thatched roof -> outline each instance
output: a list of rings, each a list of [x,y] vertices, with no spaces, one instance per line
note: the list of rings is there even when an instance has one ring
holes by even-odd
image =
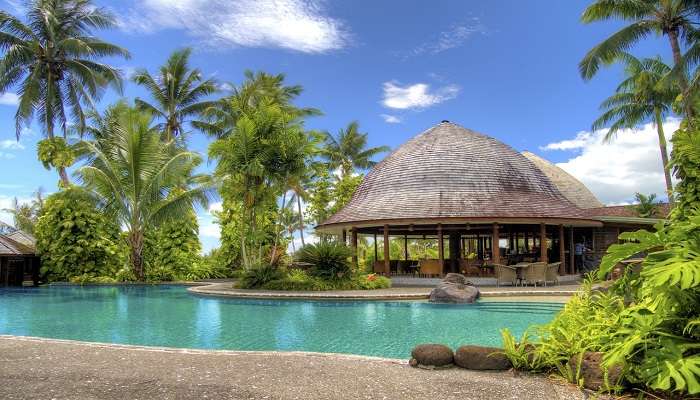
[[[10,256],[31,255],[35,255],[35,250],[33,246],[29,246],[16,241],[12,239],[7,236],[0,236],[0,256]]]
[[[639,214],[635,208],[635,205],[622,205],[618,206],[606,206],[597,208],[593,208],[585,210],[586,215],[593,217],[627,217],[638,218]],[[670,205],[667,203],[658,203],[654,217],[655,218],[666,218],[670,212]]]
[[[16,230],[13,232],[9,233],[4,236],[24,245],[34,248],[36,244],[36,239],[32,235],[20,230]]]
[[[364,222],[374,222],[402,220],[423,220],[452,218],[505,220],[510,219],[587,219],[581,210],[565,198],[545,174],[524,156],[507,145],[493,138],[445,121],[418,135],[401,146],[388,156],[366,175],[350,201],[344,208],[319,226],[320,228]]]
[[[549,179],[567,199],[581,209],[597,208],[604,206],[587,187],[574,177],[559,167],[544,159],[528,151],[524,151],[522,154],[537,166]]]

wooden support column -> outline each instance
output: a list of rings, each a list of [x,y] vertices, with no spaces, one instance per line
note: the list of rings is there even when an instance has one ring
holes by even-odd
[[[408,246],[408,240],[407,235],[404,235],[404,260],[408,261],[409,257]]]
[[[546,230],[546,226],[543,222],[540,225],[540,261],[543,262],[547,263],[548,261],[547,251]]]
[[[389,225],[385,224],[383,228],[383,235],[384,241],[383,245],[384,255],[384,271],[387,276],[390,275],[390,264],[389,229]]]
[[[526,253],[529,253],[530,251],[529,240],[528,233],[526,230],[524,233],[524,248]]]
[[[570,274],[575,274],[575,252],[574,233],[574,229],[572,225],[569,230],[569,246],[570,258],[569,256],[570,261],[569,270]]]
[[[564,275],[566,270],[565,240],[564,227],[563,225],[559,225],[559,247],[560,255],[559,260],[561,263],[559,269],[559,275]]]
[[[373,235],[374,245],[374,258],[375,262],[378,261],[378,251],[377,238],[377,234],[375,231]]]
[[[439,258],[441,270],[441,274],[444,274],[444,244],[442,226],[443,225],[439,224],[437,226],[438,239],[437,237],[438,243],[438,248]]]
[[[500,237],[499,230],[499,225],[495,222],[492,227],[491,252],[492,252],[491,259],[493,264],[500,264],[500,256],[499,235]]]
[[[342,231],[342,241],[343,245],[347,245],[347,232],[344,228]]]
[[[358,237],[357,228],[352,226],[351,235],[352,258],[353,268],[354,266],[355,271],[357,271],[359,266],[358,261]]]

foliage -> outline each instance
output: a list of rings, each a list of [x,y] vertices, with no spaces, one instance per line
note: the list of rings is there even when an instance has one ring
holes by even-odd
[[[332,215],[342,209],[351,199],[355,191],[360,184],[363,178],[363,175],[346,175],[340,178],[337,178],[332,191],[332,195],[334,202],[329,209],[329,214]]]
[[[144,260],[146,264],[146,279],[151,280],[182,280],[192,271],[199,269],[199,265],[202,261],[200,256],[201,246],[198,236],[198,226],[196,217],[193,212],[184,218],[165,222],[159,227],[154,229],[146,234],[146,247],[144,251]],[[154,279],[148,275],[159,274],[165,274],[166,270],[173,279]]]
[[[352,255],[352,250],[345,245],[334,241],[322,241],[315,244],[309,244],[301,248],[296,255],[297,260],[301,262],[311,264],[311,273],[315,276],[327,279],[341,278],[350,275],[352,271],[352,266],[349,259]]]
[[[119,71],[98,61],[103,57],[116,56],[129,57],[128,51],[92,36],[93,30],[115,27],[115,19],[103,7],[97,7],[89,0],[61,1],[31,0],[26,3],[25,21],[0,10],[0,48],[5,52],[0,62],[0,94],[13,87],[18,87],[19,103],[15,116],[16,132],[18,139],[23,127],[29,126],[36,113],[39,121],[48,139],[54,139],[54,127],[59,124],[66,138],[69,121],[81,134],[85,124],[85,115],[82,108],[82,103],[94,104],[106,87],[111,84],[121,91],[121,79]],[[64,185],[68,185],[68,177],[64,166],[70,158],[51,157],[49,163],[42,159],[45,165],[53,165],[58,168]]]
[[[514,351],[508,340],[510,357],[521,366],[531,369],[547,370],[556,369],[575,382],[578,377],[576,371],[566,371],[565,359],[590,351],[604,352],[604,367],[623,365],[624,378],[629,382],[656,390],[693,394],[700,393],[700,332],[698,328],[700,296],[700,213],[696,209],[683,220],[657,224],[655,232],[641,231],[623,233],[620,237],[625,243],[612,245],[603,259],[598,272],[598,278],[605,278],[619,262],[639,253],[647,254],[638,270],[628,269],[625,275],[610,287],[607,294],[599,294],[589,288],[574,298],[553,321],[525,339],[535,346],[536,361],[523,363],[522,352]]]
[[[187,48],[172,53],[166,62],[160,69],[158,75],[154,77],[145,69],[137,70],[131,80],[146,88],[155,103],[151,103],[136,97],[135,104],[140,109],[150,112],[159,119],[164,121],[156,126],[163,134],[163,138],[167,141],[181,136],[184,130],[184,123],[186,118],[199,116],[208,108],[216,104],[211,101],[205,101],[201,99],[218,91],[214,79],[203,79],[200,69],[190,69],[188,64],[192,49]]]
[[[34,199],[32,199],[31,203],[20,203],[16,197],[13,200],[12,209],[5,209],[4,211],[12,214],[14,227],[15,228],[30,234],[34,235],[35,231],[35,227],[42,212],[44,204],[43,193],[43,189],[39,188],[34,194]]]
[[[635,200],[638,203],[630,207],[635,211],[639,217],[645,218],[654,217],[657,215],[659,205],[656,201],[656,194],[645,195],[640,193],[635,193]]]
[[[372,274],[368,275],[355,275],[341,279],[325,279],[314,275],[305,270],[297,269],[291,269],[282,278],[270,281],[260,287],[267,290],[301,291],[353,290],[370,290],[386,288],[390,287],[391,281],[385,277]]]
[[[151,125],[152,118],[150,114],[129,107],[122,103],[113,110],[114,116],[106,121],[101,136],[95,140],[82,142],[81,153],[87,163],[78,170],[78,174],[86,186],[99,201],[99,205],[125,229],[130,252],[130,263],[138,280],[145,279],[143,256],[146,232],[159,227],[166,222],[184,218],[191,213],[195,202],[206,206],[211,186],[204,177],[192,175],[192,171],[201,161],[198,155],[161,142],[159,131]]]
[[[262,264],[258,264],[244,270],[237,283],[238,287],[247,289],[260,288],[269,282],[280,279],[284,276],[284,272],[276,265]]]
[[[120,239],[118,226],[97,208],[97,204],[93,199],[78,188],[71,187],[49,196],[44,203],[43,212],[36,226],[37,250],[42,260],[41,272],[51,281],[64,281],[76,277],[83,276],[83,280],[103,276],[113,276],[125,261],[125,254]]]
[[[684,219],[687,212],[694,209],[700,209],[700,133],[697,128],[698,124],[696,123],[691,126],[685,121],[683,121],[679,130],[675,132],[672,139],[673,147],[671,158],[671,163],[675,176],[680,180],[676,187],[677,199],[677,205],[672,212],[672,216],[676,219]]]
[[[377,162],[371,161],[373,157],[390,149],[386,146],[367,148],[367,133],[359,133],[359,123],[355,121],[349,124],[345,129],[341,129],[336,137],[326,132],[326,143],[320,155],[327,161],[329,169],[333,170],[339,169],[341,177],[345,177],[351,175],[355,169],[365,170],[374,166]]]
[[[37,149],[38,157],[46,169],[55,168],[66,168],[72,165],[75,161],[76,155],[74,149],[68,144],[64,138],[56,137],[56,138],[40,140],[37,144]]]

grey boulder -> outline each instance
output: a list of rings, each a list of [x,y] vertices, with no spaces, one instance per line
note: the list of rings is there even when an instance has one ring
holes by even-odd
[[[448,273],[445,277],[430,293],[430,302],[441,303],[474,303],[479,296],[479,290],[468,281],[463,275],[454,273]]]

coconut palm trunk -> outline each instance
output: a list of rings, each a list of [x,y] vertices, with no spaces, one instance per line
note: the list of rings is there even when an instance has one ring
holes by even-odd
[[[302,209],[301,202],[301,198],[300,194],[297,193],[297,203],[298,209],[299,225],[300,237],[302,246],[305,246],[304,233],[304,223]]]
[[[130,260],[133,271],[138,281],[145,281],[143,254],[144,236],[142,231],[138,230],[134,230],[129,234],[128,239],[130,250]]]
[[[661,155],[668,198],[670,203],[673,203],[673,187],[671,177],[669,161],[667,147],[667,143],[664,132],[662,114],[660,109],[656,106],[655,111],[655,121],[657,129],[659,147]]]

